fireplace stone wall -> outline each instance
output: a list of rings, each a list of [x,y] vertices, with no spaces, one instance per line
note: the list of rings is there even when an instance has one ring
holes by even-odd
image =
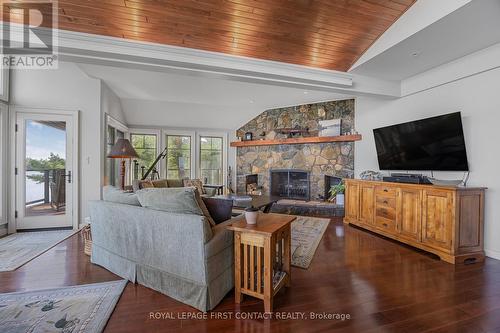
[[[246,147],[237,147],[237,165],[236,172],[238,193],[244,193],[246,189],[245,175],[258,173],[259,183],[263,188],[263,193],[270,193],[270,170],[275,169],[293,169],[309,171],[310,175],[310,199],[317,199],[323,197],[325,192],[325,175],[335,176],[345,178],[352,178],[354,174],[354,142],[337,142],[333,143],[309,144],[278,145]],[[256,140],[260,137],[271,139],[283,137],[279,132],[280,128],[308,127],[311,132],[318,131],[318,121],[342,118],[342,134],[354,130],[354,99],[327,102],[268,110],[259,115],[237,130],[237,136],[243,137],[245,132],[251,132]]]

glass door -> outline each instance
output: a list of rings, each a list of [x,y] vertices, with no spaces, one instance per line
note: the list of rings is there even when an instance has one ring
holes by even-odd
[[[73,125],[71,116],[52,114],[40,114],[18,113],[16,120],[16,221],[17,229],[32,229],[58,227],[72,227],[73,215],[73,185],[75,181],[73,172],[75,163],[73,157]]]

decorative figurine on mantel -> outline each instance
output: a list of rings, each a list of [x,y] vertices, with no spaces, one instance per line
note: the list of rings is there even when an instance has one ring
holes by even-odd
[[[302,137],[306,137],[310,135],[310,133],[309,128],[302,128],[297,126],[293,128],[285,128],[277,130],[280,134],[284,134],[287,135],[287,138]]]

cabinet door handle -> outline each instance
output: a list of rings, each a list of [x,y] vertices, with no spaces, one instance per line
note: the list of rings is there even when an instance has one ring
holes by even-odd
[[[382,191],[387,192],[388,192],[388,189],[385,189]]]
[[[383,223],[384,228],[385,227],[387,227],[389,226],[385,223]]]
[[[388,201],[386,200],[383,201],[384,204],[388,204]]]

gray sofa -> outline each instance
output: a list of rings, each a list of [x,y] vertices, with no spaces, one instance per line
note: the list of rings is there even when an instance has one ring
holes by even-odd
[[[203,216],[183,214],[177,214],[130,205],[104,201],[91,201],[90,208],[92,236],[93,240],[91,262],[99,265],[124,278],[151,288],[202,311],[212,310],[234,286],[233,275],[233,234],[224,227],[235,220],[227,221],[212,228]]]

